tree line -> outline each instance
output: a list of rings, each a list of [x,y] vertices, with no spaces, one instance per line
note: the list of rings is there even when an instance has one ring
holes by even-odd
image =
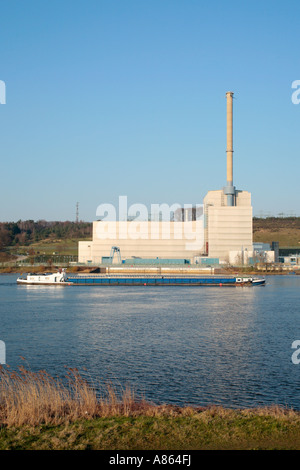
[[[23,221],[19,220],[18,222],[0,222],[0,250],[10,246],[24,246],[46,239],[81,239],[90,238],[92,235],[92,224],[88,222],[76,222],[64,221],[66,222],[55,221],[51,222],[43,220],[35,221],[31,220]]]

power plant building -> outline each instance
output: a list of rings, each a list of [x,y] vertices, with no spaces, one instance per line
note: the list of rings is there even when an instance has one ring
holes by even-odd
[[[132,222],[124,221],[109,222],[97,221],[93,222],[93,241],[79,242],[79,262],[84,263],[100,264],[104,260],[110,258],[113,247],[118,247],[121,254],[122,259],[188,259],[192,264],[197,259],[204,260],[208,258],[218,259],[222,263],[237,263],[242,258],[246,262],[253,254],[253,239],[251,195],[248,191],[237,190],[233,184],[233,92],[227,92],[227,175],[226,186],[222,189],[208,192],[203,201],[203,216],[198,220],[186,220],[192,217],[185,217],[180,221],[138,221],[135,234],[129,233],[132,228]],[[108,237],[103,236],[105,231],[110,232]]]
[[[229,262],[229,257],[230,253],[235,251],[239,252],[246,251],[252,252],[253,248],[253,239],[251,195],[248,191],[235,191],[235,206],[227,206],[227,199],[224,195],[223,189],[218,191],[209,191],[204,199],[205,227],[205,250],[207,255],[212,258],[218,258],[223,261]]]
[[[203,253],[203,220],[198,221],[173,221],[169,222],[165,221],[140,221],[136,222],[124,221],[97,221],[93,222],[93,242],[79,241],[79,262],[97,264],[101,263],[105,259],[110,259],[112,248],[117,247],[120,251],[122,259],[171,259],[178,260],[187,259],[191,260],[196,256]],[[199,239],[196,238],[199,232]]]
[[[249,192],[237,190],[233,185],[233,92],[226,92],[227,102],[227,185],[221,190],[213,191],[209,191],[204,199],[205,227],[205,249],[206,253],[209,257],[218,258],[223,261],[230,262],[230,252],[242,253],[245,251],[252,252],[253,248],[253,237],[251,195]]]

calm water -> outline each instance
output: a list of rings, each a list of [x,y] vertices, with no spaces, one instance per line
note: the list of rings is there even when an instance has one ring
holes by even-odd
[[[260,405],[280,404],[300,409],[300,365],[294,365],[291,360],[293,340],[300,339],[300,276],[277,276],[267,278],[268,284],[264,287],[245,288],[193,287],[87,287],[17,286],[16,275],[0,275],[0,339],[6,343],[6,361],[13,369],[23,363],[19,356],[25,357],[32,370],[46,369],[52,375],[64,376],[66,372],[65,366],[76,367],[83,372],[85,367],[92,379],[132,385],[138,394],[157,403],[163,403],[205,405],[213,403],[230,407],[250,407]]]

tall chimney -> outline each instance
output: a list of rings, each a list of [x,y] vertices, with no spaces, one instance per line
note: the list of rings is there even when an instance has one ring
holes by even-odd
[[[227,104],[227,151],[226,149],[227,155],[227,185],[224,189],[224,192],[227,196],[227,206],[235,206],[235,188],[233,185],[233,96],[233,92],[226,92]]]

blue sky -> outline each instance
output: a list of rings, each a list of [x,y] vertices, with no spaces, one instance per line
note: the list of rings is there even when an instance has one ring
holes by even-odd
[[[0,221],[9,221],[23,219],[74,220],[78,200],[80,220],[94,220],[97,206],[102,203],[117,204],[119,195],[128,195],[128,203],[161,203],[200,204],[208,190],[222,188],[226,182],[226,91],[234,91],[234,183],[237,188],[251,191],[254,214],[292,212],[300,215],[299,200],[300,160],[299,156],[300,106],[292,103],[292,81],[300,79],[299,60],[299,25],[300,3],[296,1],[267,1],[133,0],[53,0],[49,2],[33,0],[1,1],[0,51],[1,55],[0,79],[6,82],[6,105],[0,105],[1,147]]]

